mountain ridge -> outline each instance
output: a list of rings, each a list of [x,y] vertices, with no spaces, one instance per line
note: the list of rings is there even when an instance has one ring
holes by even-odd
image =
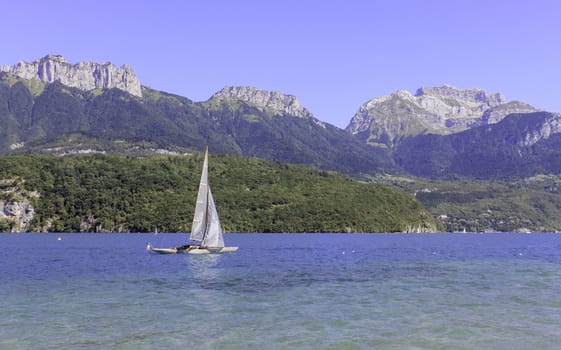
[[[36,96],[30,89],[31,81],[5,73],[0,73],[0,123],[5,126],[0,130],[0,154],[21,153],[72,154],[83,153],[118,153],[130,155],[145,155],[152,150],[162,150],[181,154],[194,152],[202,149],[208,143],[215,153],[232,154],[262,158],[284,163],[305,164],[319,169],[340,171],[349,174],[367,174],[394,167],[388,154],[372,151],[369,146],[361,143],[343,130],[331,125],[321,123],[302,107],[303,117],[291,115],[281,108],[267,103],[260,105],[241,99],[232,100],[219,94],[204,102],[195,102],[183,97],[142,87],[143,97],[134,96],[118,88],[87,91],[67,86],[58,81],[46,84]],[[284,98],[280,93],[258,92],[257,95]],[[286,96],[289,101],[297,102],[294,97]],[[293,103],[292,110],[299,104]]]
[[[129,66],[125,64],[118,68],[110,62],[102,64],[91,62],[80,62],[76,64],[69,64],[64,57],[60,55],[47,55],[42,58],[36,60],[32,62],[26,62],[22,61],[13,66],[5,65],[0,66],[0,72],[6,72],[25,79],[35,79],[47,83],[60,82],[66,86],[79,88],[84,91],[88,91],[96,89],[102,89],[117,88],[139,97],[142,97],[141,85],[133,69]]]
[[[276,91],[266,91],[255,87],[243,86],[228,86],[212,95],[208,101],[236,100],[245,102],[267,112],[274,114],[286,114],[305,119],[311,119],[319,125],[325,127],[325,124],[319,120],[309,111],[301,105],[297,97],[293,95],[289,95]]]
[[[501,93],[489,93],[480,89],[460,89],[447,85],[439,87],[421,87],[413,94],[404,90],[372,99],[362,105],[345,130],[323,122],[302,106],[296,96],[245,86],[227,86],[202,102],[194,102],[188,98],[140,86],[140,96],[119,87],[71,86],[60,75],[69,74],[68,78],[76,77],[76,70],[86,67],[87,74],[93,74],[90,67],[116,67],[111,64],[68,64],[62,56],[50,55],[34,62],[32,72],[36,75],[40,65],[52,67],[44,71],[57,71],[60,76],[46,75],[45,82],[34,75],[30,79],[17,76],[8,68],[0,73],[0,153],[42,153],[63,155],[86,153],[120,153],[137,156],[157,153],[182,154],[195,152],[210,143],[215,153],[233,154],[311,166],[319,169],[340,171],[360,178],[383,173],[401,174],[405,173],[447,176],[413,168],[406,163],[416,164],[422,158],[430,164],[449,161],[459,154],[450,146],[438,148],[440,143],[454,146],[459,133],[487,126],[493,128],[510,115],[537,111],[523,102],[507,101]],[[530,147],[550,155],[555,152],[542,147],[543,142],[560,132],[555,117],[548,124],[533,118],[533,133],[525,135],[524,142],[509,146],[509,152],[525,152],[524,148]],[[484,154],[488,151],[474,147],[472,152]],[[484,132],[473,132],[474,137],[485,137]],[[503,131],[498,134],[515,134],[516,130]],[[498,129],[514,126],[507,122]],[[474,140],[483,145],[487,140]],[[445,138],[438,138],[426,135],[440,135]],[[449,169],[445,163],[440,168]]]
[[[503,95],[499,93],[489,93],[481,89],[460,89],[447,85],[439,87],[420,87],[414,95],[405,90],[399,90],[389,95],[373,98],[361,105],[349,123],[345,130],[366,142],[375,146],[387,148],[393,148],[398,144],[401,137],[425,134],[451,134],[463,131],[477,126],[497,123],[509,114],[516,113],[529,113],[539,111],[528,104],[516,101],[507,102]]]

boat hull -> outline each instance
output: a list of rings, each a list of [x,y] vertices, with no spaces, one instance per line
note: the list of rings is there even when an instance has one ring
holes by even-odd
[[[158,254],[177,254],[178,252],[176,248],[160,248],[150,247],[150,249],[146,249],[149,251]]]
[[[216,247],[218,248],[208,247],[193,246],[187,249],[169,248],[159,248],[148,245],[147,250],[153,253],[158,254],[184,254],[182,253],[189,254],[216,254],[231,253],[237,251],[239,247]]]
[[[197,248],[186,251],[186,253],[191,254],[201,255],[202,254],[215,254],[232,253],[237,251],[239,247],[231,247],[213,248],[209,247],[207,248]]]

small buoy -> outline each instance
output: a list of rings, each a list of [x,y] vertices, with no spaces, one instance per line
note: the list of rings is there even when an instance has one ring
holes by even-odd
[[[62,239],[60,236],[56,239],[59,241],[63,240]]]

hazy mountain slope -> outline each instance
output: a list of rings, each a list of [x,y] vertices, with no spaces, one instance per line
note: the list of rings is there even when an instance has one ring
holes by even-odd
[[[561,115],[543,112],[537,112],[530,114],[513,114],[496,124],[474,128],[460,133],[449,135],[421,135],[403,140],[395,151],[394,157],[398,165],[410,173],[419,176],[437,178],[470,177],[482,179],[496,179],[514,177],[524,177],[542,173],[561,173]]]

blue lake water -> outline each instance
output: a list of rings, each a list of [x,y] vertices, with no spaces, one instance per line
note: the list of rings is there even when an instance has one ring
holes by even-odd
[[[420,235],[386,234],[229,234],[224,237],[228,245],[241,247],[236,253],[224,255],[152,255],[143,250],[149,241],[156,246],[170,246],[184,243],[184,234],[0,234],[0,349],[272,349],[559,349],[561,342],[561,234],[435,234]]]

